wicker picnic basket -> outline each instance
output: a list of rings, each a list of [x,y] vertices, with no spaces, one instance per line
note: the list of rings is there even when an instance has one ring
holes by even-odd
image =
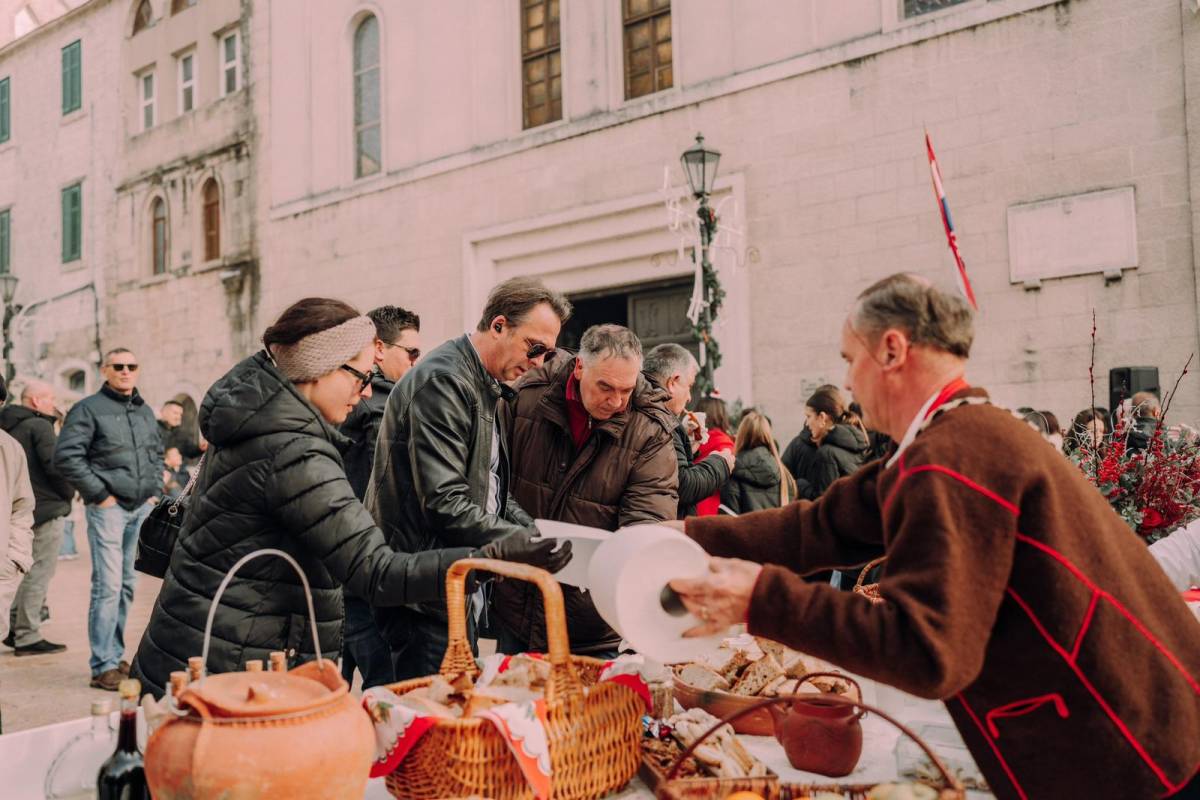
[[[662,800],[708,800],[712,798],[723,798],[733,791],[742,790],[741,785],[722,779],[699,780],[693,779],[681,780],[676,777],[680,768],[698,746],[724,725],[731,723],[738,717],[750,714],[771,705],[795,702],[794,696],[765,699],[730,716],[714,725],[684,751],[661,784],[656,787],[656,796]],[[823,695],[820,702],[847,705],[875,714],[893,725],[920,746],[926,755],[942,776],[942,785],[932,787],[939,792],[937,800],[965,800],[966,794],[961,782],[954,776],[927,743],[912,730],[875,706],[836,695]],[[828,793],[850,800],[865,800],[867,795],[878,783],[849,784],[845,783],[809,784],[780,783],[773,787],[764,782],[749,791],[756,791],[768,800],[801,800],[817,793]]]
[[[887,560],[887,556],[882,556],[871,561],[864,566],[859,575],[853,588],[853,592],[865,597],[873,603],[883,603],[884,600],[880,593],[878,583],[868,584],[864,585],[864,582],[869,573],[876,567],[882,564]]]
[[[548,572],[529,566],[487,559],[466,559],[455,562],[447,572],[448,646],[440,671],[445,676],[467,673],[474,680],[480,672],[466,639],[465,583],[468,572],[476,570],[534,583],[543,595],[551,672],[546,688],[547,719],[546,730],[553,773],[551,797],[557,800],[580,800],[598,798],[626,785],[636,772],[640,761],[641,717],[645,711],[644,703],[632,690],[611,682],[597,683],[602,662],[597,659],[570,655],[561,587]],[[479,718],[439,719],[386,780],[386,787],[394,797],[420,799],[481,796],[498,800],[519,800],[533,795],[506,743],[491,723]],[[431,683],[431,677],[409,680],[387,687],[400,695]]]

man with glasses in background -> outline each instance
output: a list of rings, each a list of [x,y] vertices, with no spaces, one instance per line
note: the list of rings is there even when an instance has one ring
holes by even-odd
[[[571,312],[568,300],[535,280],[515,277],[493,288],[476,330],[442,344],[426,355],[396,387],[386,404],[365,503],[394,549],[409,553],[465,546],[480,547],[497,540],[495,557],[523,561],[556,572],[570,559],[569,546],[554,552],[556,540],[536,541],[532,520],[510,497],[508,448],[495,421],[499,398],[513,394],[508,384],[553,358],[558,333]],[[437,673],[448,644],[445,604],[427,604],[422,606],[374,609],[380,632],[390,648],[397,681]],[[476,594],[468,616],[468,639],[475,648],[475,619],[483,600]]]
[[[163,449],[155,416],[137,390],[138,364],[133,352],[117,347],[104,355],[102,372],[105,382],[98,392],[76,403],[67,416],[55,450],[54,468],[75,487],[85,502],[89,541],[93,563],[88,625],[92,687],[116,692],[120,681],[128,675],[128,664],[124,659],[124,629],[135,588],[134,558],[139,528],[162,489]]]
[[[389,305],[370,310],[367,315],[376,325],[375,352],[375,371],[371,377],[372,395],[358,402],[339,429],[351,442],[344,450],[345,469],[351,488],[360,500],[364,498],[371,473],[380,426],[388,400],[394,386],[416,363],[420,356],[420,320],[417,314],[400,307]],[[344,678],[352,685],[355,667],[363,674],[363,689],[394,682],[391,655],[377,628],[370,604],[346,591],[342,670]]]

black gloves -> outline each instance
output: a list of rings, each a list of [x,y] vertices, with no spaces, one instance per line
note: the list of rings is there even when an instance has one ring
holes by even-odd
[[[567,565],[571,559],[571,541],[561,541],[562,545],[556,552],[552,552],[561,540],[550,538],[534,541],[533,537],[538,534],[537,529],[530,527],[505,536],[484,546],[481,551],[482,557],[528,564],[555,573]]]

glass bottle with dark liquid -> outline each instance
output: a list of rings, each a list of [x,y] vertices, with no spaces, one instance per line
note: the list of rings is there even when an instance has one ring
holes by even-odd
[[[100,768],[97,780],[97,800],[150,800],[145,776],[143,755],[138,747],[137,730],[137,712],[140,683],[132,678],[120,682],[119,691],[121,700],[120,719],[116,751]]]

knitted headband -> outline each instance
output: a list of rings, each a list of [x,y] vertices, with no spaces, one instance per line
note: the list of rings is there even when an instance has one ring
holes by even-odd
[[[311,381],[336,370],[344,363],[360,353],[376,336],[376,326],[368,316],[359,316],[339,325],[304,337],[294,344],[277,344],[272,346],[271,353],[280,371],[293,382]]]

